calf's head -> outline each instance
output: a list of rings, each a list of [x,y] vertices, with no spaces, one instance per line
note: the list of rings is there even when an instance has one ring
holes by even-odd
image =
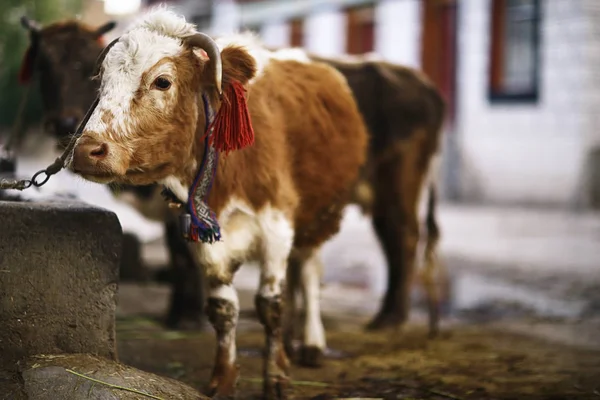
[[[41,28],[37,22],[24,17],[21,20],[22,26],[29,31],[30,41],[21,70],[20,78],[23,84],[30,79],[33,72],[38,73],[43,104],[45,128],[63,142],[68,136],[73,134],[79,122],[95,98],[98,82],[91,79],[96,60],[103,47],[102,36],[114,28],[116,23],[111,21],[97,28],[92,28],[76,21],[57,22]]]
[[[193,25],[167,10],[158,10],[146,15],[110,46],[99,62],[100,87],[96,106],[89,110],[89,118],[75,144],[68,168],[94,182],[142,185],[150,184],[173,176],[185,181],[195,170],[206,118],[202,98],[203,94],[216,111],[221,103],[219,95],[232,78],[245,84],[255,73],[255,60],[241,47],[227,47],[220,51],[213,39],[196,31]]]

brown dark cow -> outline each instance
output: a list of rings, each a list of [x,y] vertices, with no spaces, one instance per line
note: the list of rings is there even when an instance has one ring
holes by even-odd
[[[435,335],[438,329],[439,313],[441,298],[439,287],[443,278],[437,259],[437,245],[440,234],[436,216],[437,181],[436,176],[441,137],[445,114],[445,103],[440,93],[425,75],[415,69],[380,61],[365,61],[358,58],[354,61],[345,61],[312,56],[312,58],[332,65],[346,77],[370,132],[368,161],[362,175],[362,180],[355,193],[355,200],[368,213],[372,214],[372,223],[386,256],[388,267],[388,286],[381,309],[374,319],[369,323],[368,328],[375,329],[402,324],[408,317],[410,306],[410,291],[414,276],[414,270],[418,260],[418,246],[422,225],[426,227],[423,257],[424,268],[421,279],[425,286],[429,311],[430,334]],[[425,218],[422,224],[418,214],[420,200],[426,200]]]
[[[30,43],[25,55],[19,78],[22,84],[28,84],[32,79],[34,74],[38,74],[43,106],[45,130],[56,137],[61,148],[68,142],[87,109],[91,106],[99,86],[99,81],[91,79],[96,61],[104,46],[103,36],[117,25],[113,20],[95,28],[88,26],[79,21],[71,20],[56,22],[41,28],[39,23],[23,16],[20,23],[29,31]],[[149,210],[145,203],[146,199],[158,197],[160,193],[155,192],[156,186],[152,185],[145,187],[136,187],[136,206],[147,217],[163,222],[165,226],[165,234],[171,267],[167,278],[173,285],[166,325],[171,328],[180,327],[183,320],[192,322],[195,326],[202,322],[203,308],[203,283],[197,258],[181,235],[178,221],[175,214],[169,211],[165,202],[161,201],[157,210]],[[135,269],[131,264],[141,264],[139,242],[133,235],[126,234],[124,238],[124,248],[121,272],[121,279],[128,279],[127,271]],[[113,193],[118,194],[121,188],[111,186]]]
[[[40,77],[39,81],[44,110],[44,124],[47,130],[62,140],[69,135],[73,134],[86,109],[94,100],[97,83],[89,79],[96,59],[103,48],[103,36],[117,25],[113,20],[95,29],[80,22],[71,20],[51,24],[43,28],[36,22],[24,17],[21,20],[23,26],[29,31],[30,43],[25,55],[19,78],[22,83],[28,83],[35,71]]]
[[[256,261],[260,267],[260,284],[254,300],[257,314],[265,330],[263,393],[267,399],[284,398],[289,366],[282,342],[282,323],[286,274],[289,258],[302,265],[302,287],[308,298],[304,348],[322,351],[325,347],[325,337],[318,306],[320,277],[318,248],[339,231],[342,215],[365,159],[367,140],[366,128],[345,78],[331,66],[310,60],[301,50],[269,51],[250,36],[236,35],[215,40],[195,30],[195,26],[168,10],[159,8],[144,15],[124,34],[110,45],[101,62],[99,95],[83,122],[69,164],[71,170],[86,179],[101,183],[119,182],[136,185],[165,184],[186,207],[189,226],[188,235],[194,241],[205,272],[209,289],[207,312],[217,336],[217,351],[208,393],[223,396],[234,395],[238,372],[235,335],[240,307],[233,279],[240,264]]]

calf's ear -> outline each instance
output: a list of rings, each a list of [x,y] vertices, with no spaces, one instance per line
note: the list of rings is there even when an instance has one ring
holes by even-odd
[[[223,49],[220,54],[222,66],[222,82],[223,96],[221,100],[219,109],[212,123],[215,132],[211,138],[212,144],[217,151],[228,153],[252,145],[254,141],[254,131],[246,99],[247,93],[244,87],[256,74],[257,70],[255,59],[243,48],[235,46],[230,46]]]
[[[223,68],[223,89],[231,82],[236,81],[244,85],[256,75],[257,69],[256,63],[254,59],[244,48],[236,46],[229,46],[222,49],[221,56]]]

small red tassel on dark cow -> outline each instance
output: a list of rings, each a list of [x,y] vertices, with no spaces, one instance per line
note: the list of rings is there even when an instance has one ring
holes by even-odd
[[[24,56],[23,61],[20,68],[18,77],[18,81],[20,85],[28,84],[30,82],[33,71],[34,61],[34,57],[32,48],[28,47]]]
[[[254,143],[254,133],[248,108],[245,95],[246,90],[239,81],[232,81],[227,87],[225,91],[221,106],[214,120],[208,130],[208,133],[214,127],[211,143],[217,151],[228,153],[235,150],[241,149]]]

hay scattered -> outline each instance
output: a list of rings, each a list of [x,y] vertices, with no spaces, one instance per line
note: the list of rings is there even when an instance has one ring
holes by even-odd
[[[113,384],[92,378],[85,375],[77,372],[70,369],[64,369],[68,372],[84,379],[107,386],[112,388],[126,391],[145,396],[152,399],[161,400],[165,400],[165,399],[134,389],[121,386]],[[90,388],[90,392],[93,387],[93,384]]]

